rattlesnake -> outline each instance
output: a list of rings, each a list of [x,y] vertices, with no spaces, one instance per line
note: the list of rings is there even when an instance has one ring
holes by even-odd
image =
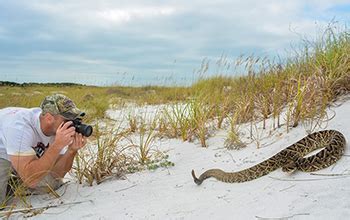
[[[270,158],[252,167],[236,172],[226,172],[220,169],[210,169],[206,171],[197,178],[193,169],[192,174],[195,183],[199,185],[207,178],[213,177],[220,181],[231,183],[249,181],[265,175],[281,167],[282,171],[291,173],[297,170],[308,172],[313,172],[328,167],[341,158],[345,150],[346,142],[344,135],[338,131],[332,130],[325,130],[310,134],[302,139],[276,154]],[[307,154],[320,148],[324,148],[316,154],[305,158]]]

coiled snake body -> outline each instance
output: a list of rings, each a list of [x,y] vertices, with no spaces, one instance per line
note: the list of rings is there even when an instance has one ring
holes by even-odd
[[[338,131],[332,130],[325,130],[310,134],[302,139],[295,143],[268,159],[254,166],[238,172],[226,172],[220,169],[210,169],[206,171],[197,178],[193,169],[192,172],[192,176],[196,184],[199,185],[207,178],[213,177],[220,181],[231,183],[249,181],[265,175],[281,167],[282,171],[291,173],[297,170],[307,172],[313,172],[330,166],[340,159],[345,150],[346,142],[344,135]],[[324,148],[316,154],[305,158],[307,154],[320,148]]]

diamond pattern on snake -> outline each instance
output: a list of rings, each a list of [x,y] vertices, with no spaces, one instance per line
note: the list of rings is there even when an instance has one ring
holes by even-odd
[[[207,178],[213,177],[220,181],[230,183],[236,183],[250,181],[263,176],[281,167],[282,171],[290,173],[295,171],[312,172],[320,170],[329,167],[340,159],[344,153],[346,144],[346,141],[344,135],[338,131],[334,130],[324,130],[310,134],[276,154],[270,158],[252,167],[236,172],[226,172],[220,169],[210,169],[206,171],[197,178],[193,169],[192,172],[192,176],[196,184],[199,185]],[[305,158],[305,156],[312,152],[322,148],[324,148],[316,154]]]

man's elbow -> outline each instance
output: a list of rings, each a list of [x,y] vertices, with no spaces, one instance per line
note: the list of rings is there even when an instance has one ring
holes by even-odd
[[[43,172],[32,174],[33,173],[29,170],[25,170],[20,177],[25,187],[32,188],[36,188],[37,186],[48,173],[47,172]]]
[[[22,181],[25,187],[32,188],[32,189],[36,188],[38,184],[41,180],[43,178],[22,178]]]

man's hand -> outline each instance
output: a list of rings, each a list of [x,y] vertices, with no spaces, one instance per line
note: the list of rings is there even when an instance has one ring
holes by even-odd
[[[55,140],[54,141],[53,145],[58,148],[61,149],[70,144],[74,141],[74,136],[76,132],[75,133],[75,128],[74,126],[70,127],[68,126],[72,125],[72,121],[69,121],[65,123],[63,122],[61,123],[56,132]]]
[[[82,148],[86,145],[87,141],[85,137],[81,134],[76,132],[74,136],[73,142],[70,144],[68,149],[75,152]]]

